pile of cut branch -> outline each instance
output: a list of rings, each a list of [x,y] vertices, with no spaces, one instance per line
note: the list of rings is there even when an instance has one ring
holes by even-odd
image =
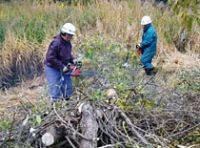
[[[185,137],[189,133],[197,129],[200,125],[200,103],[200,94],[182,94],[175,91],[177,90],[170,90],[158,85],[158,84],[153,77],[147,81],[143,80],[130,86],[126,89],[124,88],[122,93],[127,94],[124,107],[121,107],[117,102],[123,100],[123,98],[118,98],[116,93],[114,97],[118,99],[113,102],[102,98],[98,100],[94,99],[90,91],[98,89],[102,91],[108,89],[107,87],[108,81],[102,77],[91,79],[91,85],[80,83],[78,88],[76,89],[75,94],[69,101],[61,102],[51,105],[50,107],[40,114],[36,126],[33,126],[34,115],[29,106],[22,104],[23,107],[18,110],[14,110],[15,113],[25,114],[26,118],[15,124],[16,118],[17,115],[13,117],[12,127],[5,133],[1,132],[0,143],[1,147],[19,146],[21,148],[29,148],[27,147],[42,148],[48,147],[57,148],[65,147],[70,148],[112,148],[117,147],[124,148],[141,147],[139,148],[154,147],[160,147],[167,148],[172,144],[174,140],[178,140]],[[147,106],[150,102],[150,108]]]
[[[175,139],[182,137],[189,132],[193,130],[200,125],[200,120],[196,111],[192,109],[197,108],[200,102],[198,100],[199,96],[192,96],[188,94],[182,96],[175,94],[173,100],[168,99],[162,100],[163,108],[157,107],[151,110],[148,110],[141,106],[140,110],[123,110],[113,104],[109,104],[103,101],[93,101],[85,100],[78,101],[73,100],[52,105],[52,107],[49,112],[43,114],[40,126],[32,127],[29,125],[30,115],[22,122],[23,126],[18,126],[18,129],[12,129],[9,134],[5,139],[1,146],[6,147],[7,143],[12,141],[13,145],[23,147],[35,147],[39,148],[52,147],[56,147],[60,148],[64,147],[73,148],[93,148],[97,147],[101,148],[116,147],[124,148],[131,147],[158,147],[156,146],[167,147]],[[185,105],[184,101],[187,101],[187,106]],[[179,104],[179,108],[173,108],[176,106],[178,107]],[[180,100],[176,100],[178,96]],[[194,101],[198,104],[194,105]],[[164,102],[166,101],[170,101],[172,102]]]
[[[18,140],[15,144],[25,147],[31,146],[34,147],[65,147],[74,148],[81,147],[79,148],[112,147],[132,147],[137,143],[143,145],[150,145],[144,134],[145,134],[145,131],[136,126],[132,123],[130,118],[120,109],[114,105],[110,105],[102,101],[86,101],[82,102],[74,101],[70,101],[66,102],[62,102],[62,104],[56,104],[52,105],[52,109],[49,113],[44,115],[41,123],[39,126],[35,127],[26,126],[24,125],[19,134],[13,133],[13,139],[17,138]]]

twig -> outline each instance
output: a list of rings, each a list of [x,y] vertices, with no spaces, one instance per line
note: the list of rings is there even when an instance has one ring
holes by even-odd
[[[185,130],[174,134],[170,136],[169,137],[173,138],[177,136],[185,133],[190,131],[191,130],[192,130],[200,125],[200,123],[196,124],[196,125],[189,128]]]
[[[115,144],[110,144],[103,146],[97,148],[104,148],[113,147],[117,145]]]
[[[13,119],[10,126],[9,131],[8,139],[12,138],[11,137],[11,133],[13,129],[13,124],[14,126],[16,112],[14,112],[13,117]]]
[[[65,137],[69,143],[72,147],[72,148],[76,148],[76,147],[72,142],[68,136],[65,136]]]
[[[55,106],[53,106],[54,111],[56,115],[61,121],[62,122],[66,125],[68,125],[68,123],[60,116],[56,110]],[[82,138],[89,141],[93,141],[93,139],[90,139],[86,137],[72,128],[69,129],[74,131],[72,132],[74,132]]]
[[[118,110],[121,115],[125,120],[127,123],[131,128],[131,129],[142,142],[142,143],[148,145],[146,144],[150,144],[149,143],[145,138],[141,136],[139,132],[134,128],[134,126],[131,121],[125,114],[126,113],[122,112],[119,108]]]

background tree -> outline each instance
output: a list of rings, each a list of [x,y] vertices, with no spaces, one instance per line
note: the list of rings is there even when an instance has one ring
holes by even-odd
[[[196,23],[199,25],[200,25],[200,0],[170,0],[169,3],[170,4],[173,11],[177,16],[178,20],[181,24],[182,26],[178,34],[175,38],[174,42],[176,47],[178,51],[183,52],[184,52],[187,50],[185,49],[187,44],[188,43],[190,34],[193,28],[193,24]]]

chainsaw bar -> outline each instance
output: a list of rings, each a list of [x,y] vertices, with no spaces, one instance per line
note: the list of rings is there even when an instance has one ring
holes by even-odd
[[[90,70],[86,70],[88,71],[81,71],[80,77],[87,78],[93,77],[97,75],[97,72]]]

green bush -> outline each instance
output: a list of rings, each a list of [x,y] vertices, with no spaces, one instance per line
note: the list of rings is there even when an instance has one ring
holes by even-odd
[[[3,43],[5,39],[6,31],[6,29],[4,25],[0,22],[0,43]]]
[[[14,33],[16,36],[16,37],[21,38],[23,38],[25,34],[25,31],[26,21],[24,21],[28,19],[26,17],[22,15],[23,16],[18,16],[20,17],[16,18],[15,22],[12,27],[12,29]]]
[[[198,70],[194,70],[190,71],[185,71],[181,73],[179,80],[176,86],[179,90],[190,92],[200,92],[200,71]]]
[[[191,30],[192,32],[192,28],[195,21],[196,22],[199,24],[199,10],[198,12],[199,6],[199,1],[197,0],[192,1],[190,0],[170,0],[169,3],[170,4],[173,11],[178,17],[178,19],[181,23],[182,28],[183,28],[190,32]]]
[[[164,27],[163,28],[164,31],[163,32],[165,40],[169,43],[172,43],[173,41],[173,39],[179,30],[180,26],[177,21],[175,24],[175,21],[170,19],[166,20],[168,23],[162,25],[166,26]]]
[[[38,43],[42,43],[42,42],[45,38],[45,28],[47,19],[45,18],[38,19],[35,17],[31,19],[31,20],[23,15],[22,15],[17,18],[15,24],[13,26],[13,30],[16,35],[18,38],[22,38],[26,37],[29,41],[33,41]]]
[[[33,18],[27,25],[26,29],[25,27],[26,38],[30,41],[37,41],[38,43],[42,43],[43,39],[44,41],[45,35],[45,25],[44,21],[36,19],[37,18]]]
[[[11,125],[11,121],[8,119],[1,119],[0,124],[0,130],[8,130],[9,129]]]
[[[93,26],[93,28],[96,24],[96,18],[95,13],[91,10],[86,10],[82,12],[78,12],[81,14],[77,16],[76,20],[78,25],[81,30],[82,31],[89,26]]]
[[[85,5],[90,4],[94,1],[92,0],[66,0],[68,3],[68,4],[72,4],[75,5],[80,4]],[[65,0],[63,0],[61,0],[63,1]]]

